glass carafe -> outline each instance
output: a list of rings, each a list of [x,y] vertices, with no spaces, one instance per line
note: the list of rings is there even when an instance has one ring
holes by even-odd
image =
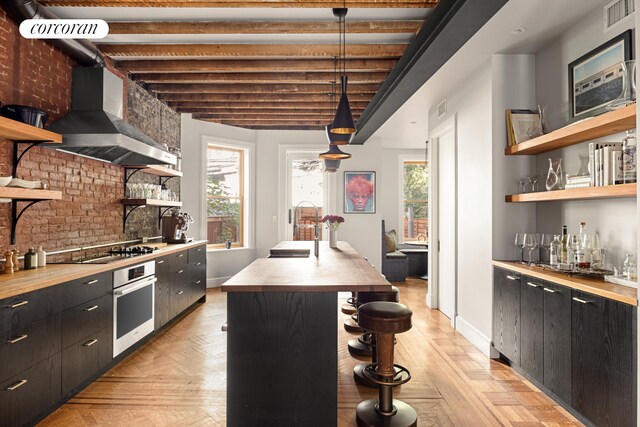
[[[562,158],[549,158],[549,168],[546,179],[545,184],[548,191],[559,190],[564,189],[564,180],[562,166]]]
[[[551,265],[556,266],[560,261],[560,255],[562,243],[561,243],[559,235],[553,235],[554,240],[550,243],[549,252],[549,260]]]

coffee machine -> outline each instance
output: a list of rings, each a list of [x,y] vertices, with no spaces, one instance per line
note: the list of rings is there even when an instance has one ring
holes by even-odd
[[[194,239],[186,236],[186,232],[189,228],[189,224],[195,222],[188,213],[181,213],[174,211],[171,216],[164,216],[162,219],[162,241],[168,243],[188,243]]]

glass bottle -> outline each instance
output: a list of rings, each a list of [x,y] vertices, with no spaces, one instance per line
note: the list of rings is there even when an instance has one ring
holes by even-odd
[[[549,168],[546,179],[545,184],[547,191],[559,190],[564,189],[564,176],[562,168],[562,158],[549,158]]]
[[[549,252],[550,265],[555,266],[559,263],[559,256],[561,252],[562,243],[559,235],[554,235],[553,238],[554,240],[550,243]]]
[[[576,263],[578,268],[582,268],[586,269],[590,268],[591,260],[591,246],[590,237],[587,233],[586,228],[586,222],[582,221],[580,224],[579,238],[578,242],[578,246],[576,250]]]
[[[25,254],[24,259],[24,268],[25,270],[38,268],[37,267],[37,255],[34,248],[29,248],[28,252]]]
[[[574,234],[574,235],[571,236],[570,242],[568,246],[568,262],[571,266],[572,271],[574,269],[577,263],[577,253],[580,246],[578,240],[578,236]]]
[[[560,253],[560,262],[565,264],[568,263],[568,242],[567,226],[563,224],[562,231],[562,235]]]
[[[622,150],[623,154],[623,175],[624,183],[635,183],[637,180],[636,156],[637,152],[636,148],[637,144],[635,133],[635,129],[627,131],[627,136],[623,139],[623,146]]]
[[[625,279],[633,281],[637,280],[637,270],[635,261],[632,254],[627,254],[626,259],[623,264],[623,275]]]
[[[600,244],[599,234],[595,233],[593,237],[593,242],[591,250],[591,268],[596,269],[604,269],[604,263],[603,250]]]

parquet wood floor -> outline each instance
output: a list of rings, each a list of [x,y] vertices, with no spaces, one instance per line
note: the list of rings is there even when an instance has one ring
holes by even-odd
[[[39,424],[46,427],[92,426],[225,426],[226,340],[221,328],[226,319],[226,294],[213,289],[208,291],[206,304],[199,306],[180,321],[154,338],[144,346],[83,390]],[[514,426],[521,427],[582,425],[567,412],[511,368],[487,358],[450,326],[449,318],[425,306],[426,282],[410,278],[406,283],[397,283],[401,293],[401,300],[413,310],[414,327],[406,333],[397,336],[396,362],[410,369],[413,379],[395,391],[395,397],[403,400],[417,409],[419,426]],[[339,427],[355,427],[355,408],[360,401],[375,396],[375,391],[355,386],[352,377],[352,368],[358,361],[349,355],[346,344],[348,339],[354,336],[343,331],[341,320],[346,317],[337,306],[339,320]]]

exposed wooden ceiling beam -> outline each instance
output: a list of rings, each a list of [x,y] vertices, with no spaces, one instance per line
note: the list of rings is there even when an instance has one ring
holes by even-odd
[[[130,56],[137,57],[207,57],[267,58],[271,57],[284,58],[333,58],[339,56],[339,44],[333,44],[98,44],[100,51],[106,55],[117,58]],[[346,44],[346,57],[351,58],[400,58],[409,44]]]
[[[164,22],[109,22],[109,34],[113,35],[122,34],[257,34],[328,34],[339,33],[338,21],[297,22],[288,21],[274,22],[265,21],[261,22],[248,21],[242,22],[217,21],[207,22],[184,22],[180,21]],[[346,23],[346,33],[417,33],[422,25],[422,20],[409,20],[405,21],[352,21]]]
[[[254,109],[237,109],[217,110],[213,109],[189,111],[188,112],[199,118],[206,117],[237,117],[250,116],[254,118],[261,116],[305,116],[314,117],[325,116],[333,118],[335,111],[335,107],[322,109],[321,108],[309,109],[296,109],[291,107],[287,109],[278,109],[258,108],[254,106]],[[364,109],[355,109],[351,108],[354,115],[359,115]],[[179,108],[178,112],[183,109]]]
[[[314,116],[289,114],[291,115],[266,115],[244,114],[229,116],[206,114],[194,114],[193,119],[206,119],[226,121],[244,121],[267,122],[271,122],[290,121],[294,120],[303,122],[305,121],[309,121],[313,122],[322,121],[326,124],[332,121],[334,117],[332,114],[318,115]]]
[[[261,84],[278,83],[305,84],[324,83],[336,80],[333,72],[284,72],[282,73],[162,73],[134,74],[130,76],[133,80],[148,83],[257,83]],[[348,77],[349,85],[353,84],[382,83],[388,74],[387,72],[349,72]]]
[[[117,61],[116,66],[120,70],[134,73],[149,72],[196,72],[225,73],[230,72],[234,73],[251,72],[317,72],[328,71],[333,72],[335,65],[335,61],[326,59],[308,59],[297,59],[277,60],[273,59],[259,60],[226,59],[212,60],[123,60]],[[346,72],[359,71],[363,72],[390,71],[398,61],[394,59],[347,59],[346,64]]]
[[[149,84],[146,89],[159,93],[239,93],[257,94],[268,93],[294,93],[317,94],[329,94],[335,92],[329,83],[322,84],[253,84],[249,83],[245,84]],[[379,85],[375,84],[360,84],[347,87],[347,94],[356,93],[365,93],[376,94]],[[341,89],[337,88],[338,93]]]
[[[283,126],[301,126],[301,125],[313,127],[317,127],[317,129],[322,129],[328,124],[326,120],[305,120],[303,121],[299,120],[277,121],[263,121],[251,119],[245,120],[235,120],[231,119],[227,120],[221,120],[203,119],[206,121],[212,121],[217,123],[235,126],[253,126],[257,125],[268,126],[278,125]]]
[[[210,111],[221,110],[229,111],[238,110],[253,110],[257,108],[263,109],[296,110],[311,110],[319,108],[329,108],[328,103],[312,103],[301,101],[267,102],[261,102],[258,107],[254,102],[229,102],[225,101],[221,102],[209,101],[211,102],[185,101],[165,101],[167,105],[175,109],[179,112],[194,112],[212,110]],[[355,102],[350,99],[350,104],[352,111],[366,108],[369,102]]]
[[[326,94],[238,94],[186,94],[160,93],[157,98],[162,101],[197,101],[204,102],[208,101],[217,102],[281,102],[293,101],[315,103],[328,103]],[[368,102],[373,95],[367,94],[349,94],[348,96],[350,101],[364,101]]]
[[[227,0],[141,0],[41,0],[40,3],[46,6],[94,7],[152,7],[163,8],[167,7],[182,8],[192,8],[196,7],[207,8],[339,8],[343,7],[352,8],[429,8],[437,6],[438,0],[350,0],[345,3],[341,0],[251,0],[247,1]]]

